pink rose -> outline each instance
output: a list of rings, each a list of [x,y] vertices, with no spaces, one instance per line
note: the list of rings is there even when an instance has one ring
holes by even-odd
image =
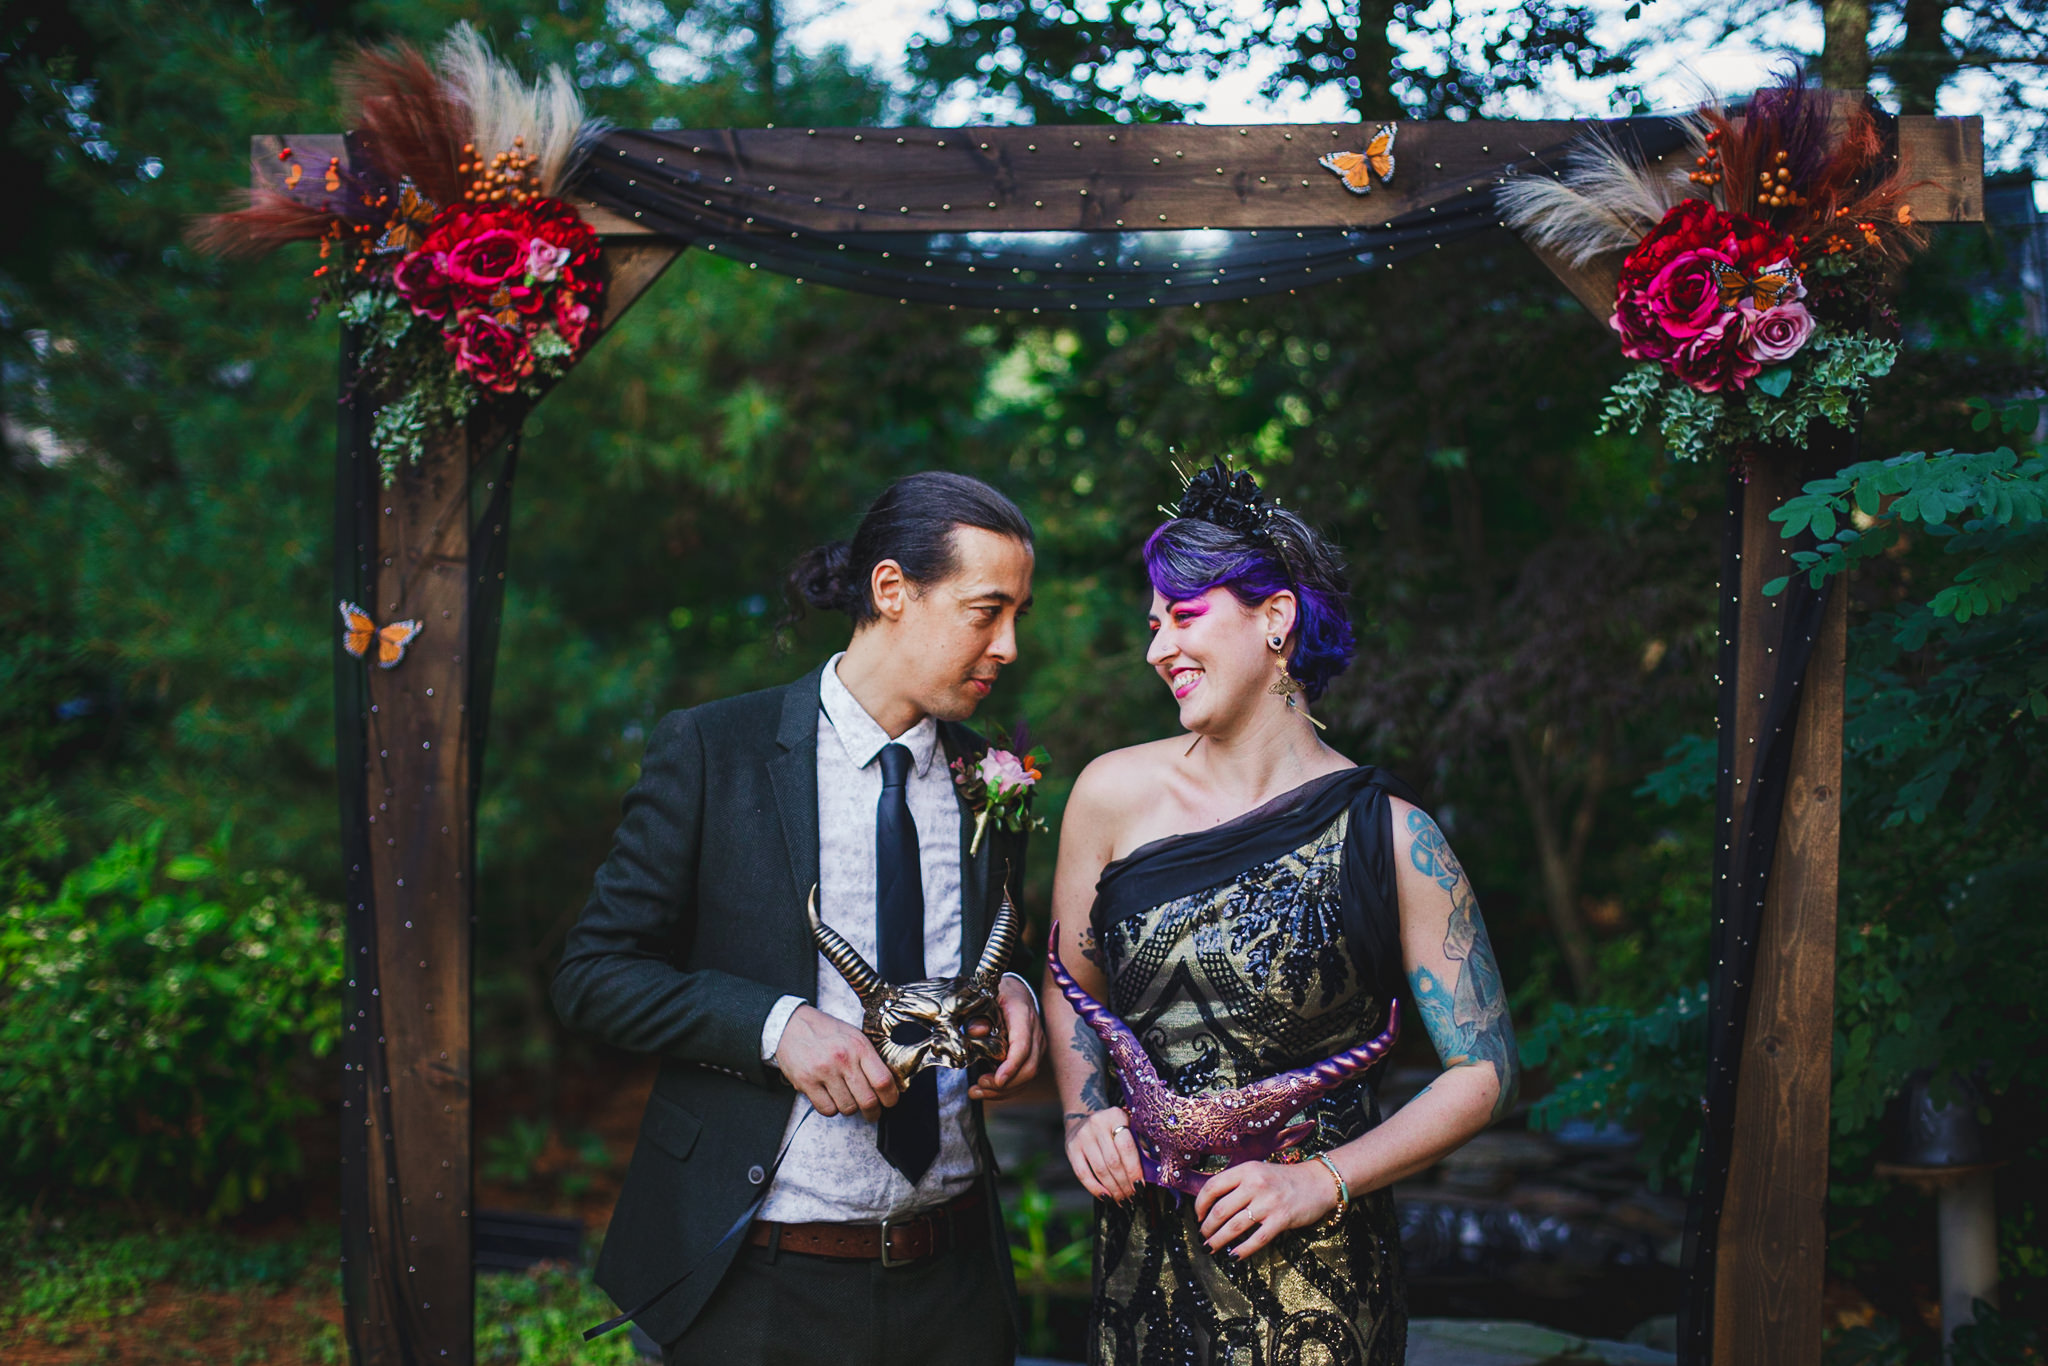
[[[1756,360],[1744,353],[1740,345],[1742,334],[1739,315],[1730,311],[1691,338],[1679,344],[1668,362],[1673,372],[1682,381],[1700,392],[1716,392],[1726,388],[1742,389],[1763,368]]]
[[[458,243],[446,252],[441,263],[441,270],[458,284],[482,291],[493,290],[525,272],[525,242],[521,235],[501,227],[483,231]]]
[[[1786,361],[1802,349],[1815,330],[1815,320],[1801,302],[1782,303],[1767,309],[1757,309],[1752,302],[1745,301],[1741,310],[1741,347],[1744,353],[1755,361],[1770,364]]]
[[[1727,263],[1727,255],[1716,249],[1686,251],[1669,262],[1651,279],[1645,292],[1648,314],[1658,330],[1680,343],[1702,333],[1726,311],[1722,306],[1713,266]]]
[[[392,283],[415,314],[438,320],[445,318],[454,305],[451,283],[441,271],[437,254],[419,249],[402,257],[393,271]]]
[[[552,282],[558,277],[563,267],[568,263],[572,253],[567,247],[550,243],[540,238],[533,238],[527,244],[526,273],[538,282]]]
[[[522,330],[504,325],[489,315],[479,314],[468,318],[458,331],[444,334],[444,345],[455,353],[457,368],[488,388],[504,393],[514,392],[520,380],[533,372],[534,364]]]

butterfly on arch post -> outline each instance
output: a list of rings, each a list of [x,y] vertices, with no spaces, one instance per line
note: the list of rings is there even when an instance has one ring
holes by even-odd
[[[1396,162],[1393,150],[1398,125],[1390,123],[1382,125],[1368,141],[1363,152],[1338,151],[1319,158],[1319,164],[1339,176],[1345,187],[1354,194],[1362,195],[1370,193],[1372,176],[1376,174],[1383,183],[1391,180],[1395,172]]]
[[[402,659],[408,644],[423,630],[423,624],[416,620],[402,620],[378,628],[364,609],[353,602],[342,600],[339,607],[344,626],[342,643],[345,650],[355,658],[366,658],[374,644],[377,664],[384,669],[394,668]]]

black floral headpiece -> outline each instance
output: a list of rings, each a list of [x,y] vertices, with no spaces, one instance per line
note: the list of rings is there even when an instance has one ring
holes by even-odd
[[[1269,543],[1272,539],[1267,523],[1272,510],[1253,475],[1247,470],[1233,470],[1220,459],[1184,478],[1184,489],[1175,515],[1181,518],[1202,520],[1255,540]]]

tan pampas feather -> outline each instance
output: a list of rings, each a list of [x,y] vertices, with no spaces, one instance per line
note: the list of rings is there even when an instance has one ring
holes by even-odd
[[[532,169],[541,195],[557,196],[574,160],[579,141],[591,131],[573,83],[559,65],[550,67],[546,75],[529,87],[509,65],[495,56],[484,39],[466,21],[456,25],[436,50],[436,63],[448,88],[467,110],[470,122],[469,138],[481,158],[513,150],[516,138],[525,154],[535,158]]]
[[[1575,141],[1566,157],[1564,170],[1555,177],[1531,175],[1510,180],[1496,195],[1506,223],[1531,243],[1555,252],[1577,267],[1606,254],[1630,251],[1678,202],[1701,195],[1681,162],[1644,164],[1602,129],[1597,129]]]

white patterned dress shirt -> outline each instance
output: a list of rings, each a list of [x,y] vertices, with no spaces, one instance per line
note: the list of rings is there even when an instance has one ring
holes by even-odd
[[[940,1067],[938,1077],[940,1148],[932,1164],[915,1186],[883,1159],[876,1146],[876,1125],[856,1114],[827,1117],[798,1104],[782,1138],[789,1149],[769,1189],[758,1218],[778,1223],[821,1222],[872,1223],[943,1205],[969,1188],[978,1173],[965,1071]],[[839,680],[837,654],[822,671],[817,743],[820,915],[871,964],[878,960],[876,925],[876,828],[882,784],[878,754],[891,739]],[[924,952],[927,977],[950,977],[960,971],[962,910],[960,808],[934,720],[928,716],[897,738],[913,756],[906,797],[918,838],[925,916]],[[857,1027],[864,1016],[859,1000],[837,971],[819,956],[817,1009]],[[804,1000],[787,995],[773,1008],[763,1028],[762,1057],[770,1061],[791,1015]]]

